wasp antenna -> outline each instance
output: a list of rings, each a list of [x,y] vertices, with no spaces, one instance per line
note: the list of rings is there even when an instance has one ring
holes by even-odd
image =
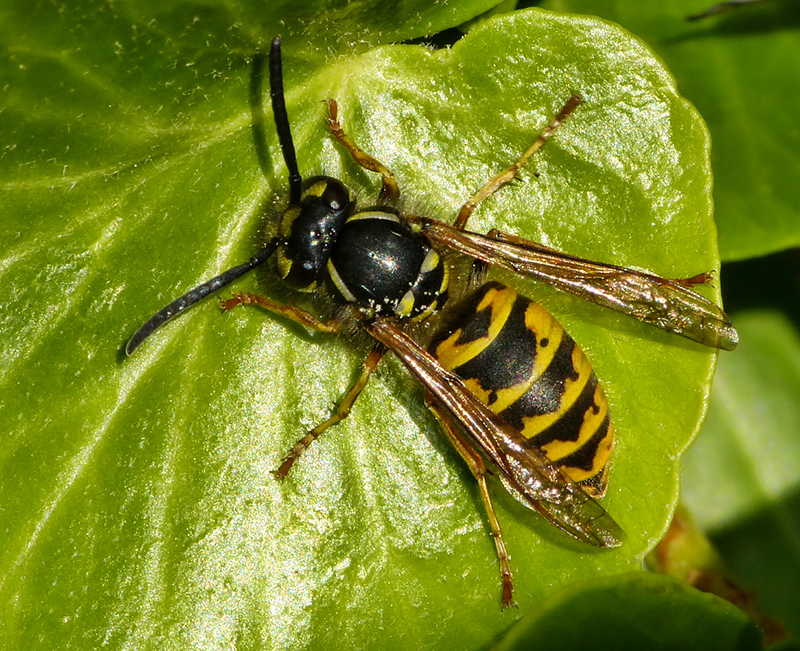
[[[230,269],[196,287],[170,303],[155,314],[135,332],[129,341],[125,349],[128,356],[132,355],[139,346],[153,333],[173,318],[216,291],[228,285],[243,275],[266,261],[275,251],[278,245],[278,238],[274,238],[247,262]]]
[[[283,156],[289,172],[290,204],[295,205],[300,203],[302,178],[299,172],[288,116],[286,109],[283,82],[281,54],[281,41],[280,36],[276,36],[272,43],[269,59],[270,85],[270,92],[274,119]]]

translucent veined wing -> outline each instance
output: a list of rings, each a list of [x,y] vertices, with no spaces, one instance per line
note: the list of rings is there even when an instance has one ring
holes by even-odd
[[[542,452],[535,448],[528,448],[522,435],[488,408],[470,391],[459,377],[445,369],[413,339],[390,322],[383,319],[377,319],[371,322],[365,322],[364,327],[374,338],[396,354],[413,375],[419,380],[472,444],[492,463],[506,487],[525,504],[540,513],[556,526],[581,542],[598,547],[618,547],[624,539],[624,533],[602,506],[588,495],[562,471],[553,465]]]
[[[560,290],[575,294],[585,299],[634,317],[641,321],[708,346],[731,350],[738,344],[738,334],[729,318],[722,309],[689,287],[693,280],[673,280],[626,268],[572,256],[540,244],[495,231],[487,235],[462,230],[442,222],[423,218],[411,218],[412,223],[417,223],[432,241],[486,263],[547,282]]]

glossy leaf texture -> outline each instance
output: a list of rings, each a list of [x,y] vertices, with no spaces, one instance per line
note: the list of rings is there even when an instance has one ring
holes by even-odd
[[[541,5],[560,11],[587,13],[615,21],[645,40],[664,60],[677,79],[680,92],[695,104],[708,124],[713,143],[714,197],[722,260],[739,260],[799,246],[798,209],[800,205],[800,186],[796,181],[800,172],[800,132],[793,107],[800,101],[800,6],[797,2],[776,0],[748,5],[726,13],[693,22],[686,20],[716,3],[704,0],[682,0],[666,3],[655,0],[572,0],[546,1]]]
[[[273,227],[286,179],[269,123],[268,178],[263,177],[250,133],[248,56],[270,38],[283,13],[287,100],[302,171],[337,174],[371,202],[377,194],[376,180],[352,164],[325,133],[322,99],[336,97],[347,132],[396,172],[408,208],[447,219],[487,178],[514,160],[573,92],[586,101],[516,182],[480,207],[471,226],[482,231],[494,227],[581,255],[680,278],[718,266],[711,206],[707,131],[695,110],[675,92],[673,77],[639,40],[605,22],[530,10],[490,20],[446,51],[411,45],[351,49],[350,40],[307,40],[324,21],[311,7],[305,19],[283,7],[183,5],[184,9],[117,2],[99,11],[78,3],[62,13],[42,8],[36,20],[22,8],[10,9],[3,27],[5,148],[0,164],[4,204],[0,293],[2,457],[0,501],[6,538],[0,558],[4,635],[17,648],[366,648],[480,648],[499,636],[518,614],[500,612],[497,562],[474,481],[425,409],[420,390],[391,359],[366,390],[349,420],[318,441],[281,485],[269,475],[296,438],[323,419],[357,373],[367,347],[358,337],[333,338],[311,333],[250,308],[223,315],[210,300],[165,328],[128,360],[121,349],[145,318],[175,296],[250,255]],[[704,412],[715,353],[532,282],[514,283],[557,315],[591,359],[608,395],[619,435],[605,505],[629,535],[622,549],[599,552],[572,542],[492,485],[515,572],[520,613],[571,581],[635,568],[664,531],[677,495],[679,462]],[[236,286],[290,300],[268,273],[240,280]],[[345,34],[369,34],[361,14],[358,30],[343,17]],[[395,40],[419,35],[407,28],[384,35]]]

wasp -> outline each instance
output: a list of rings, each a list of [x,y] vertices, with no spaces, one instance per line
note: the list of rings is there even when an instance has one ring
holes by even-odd
[[[726,313],[691,288],[708,280],[708,274],[676,280],[576,257],[499,231],[482,234],[465,230],[468,220],[479,204],[516,176],[520,168],[539,150],[583,100],[573,95],[519,160],[489,181],[462,206],[453,224],[399,211],[400,188],[388,168],[358,147],[342,128],[335,99],[327,99],[327,124],[333,137],[361,167],[382,176],[377,206],[359,207],[354,192],[341,181],[329,176],[301,177],[284,98],[280,36],[273,39],[269,55],[269,80],[273,117],[288,176],[288,205],[280,217],[276,234],[251,259],[194,288],[156,313],[132,336],[125,350],[130,356],[146,338],[178,314],[269,260],[285,285],[300,292],[323,292],[342,308],[326,321],[306,310],[251,293],[239,293],[221,303],[224,310],[253,304],[316,330],[335,334],[353,322],[374,340],[359,377],[328,420],[311,430],[290,450],[274,474],[283,480],[303,452],[327,429],[345,418],[386,352],[390,350],[425,388],[425,401],[478,482],[501,568],[503,606],[513,605],[513,582],[509,559],[487,484],[487,462],[513,496],[574,538],[591,546],[607,548],[621,546],[625,534],[597,500],[605,494],[614,435],[608,402],[588,360],[572,338],[545,309],[501,282],[471,283],[457,291],[453,258],[471,261],[475,279],[490,265],[548,282],[558,288],[708,346],[732,350],[739,338]],[[437,321],[437,332],[423,345],[416,324]]]

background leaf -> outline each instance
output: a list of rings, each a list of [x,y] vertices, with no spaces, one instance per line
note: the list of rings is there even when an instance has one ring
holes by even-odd
[[[586,13],[613,20],[645,40],[661,56],[678,79],[680,92],[698,108],[708,125],[713,141],[714,197],[722,260],[737,260],[800,246],[798,211],[800,204],[800,186],[794,181],[800,173],[800,131],[793,108],[800,100],[800,4],[790,1],[765,2],[691,24],[685,19],[715,3],[704,0],[682,0],[666,3],[655,0],[625,1],[546,0],[541,6],[567,12]]]
[[[796,398],[800,391],[800,340],[793,324],[781,313],[764,311],[738,312],[735,318],[743,340],[736,354],[720,360],[708,417],[700,437],[684,458],[684,500],[700,526],[709,532],[731,568],[743,584],[755,592],[764,611],[780,618],[791,631],[800,631],[800,604],[797,587],[800,582],[800,559],[797,542],[800,537],[800,472],[800,409]]]
[[[298,436],[325,417],[358,369],[363,343],[319,336],[249,309],[222,315],[209,303],[169,326],[128,361],[121,348],[136,327],[170,298],[249,256],[273,224],[286,175],[271,139],[272,178],[262,179],[249,131],[247,56],[273,34],[262,30],[284,7],[152,7],[117,3],[112,7],[75,6],[64,12],[10,8],[3,29],[5,95],[0,117],[11,133],[0,168],[5,210],[0,288],[2,343],[2,512],[7,534],[0,566],[5,635],[16,648],[87,648],[101,646],[297,648],[318,646],[363,647],[482,647],[508,627],[515,613],[500,614],[497,565],[475,485],[426,412],[417,387],[392,361],[368,388],[350,419],[313,447],[283,485],[268,475]],[[320,100],[335,95],[350,135],[395,171],[412,209],[447,217],[485,180],[515,159],[573,92],[587,100],[546,148],[521,180],[483,205],[471,226],[500,228],[579,254],[683,277],[717,266],[706,133],[695,111],[675,93],[673,79],[638,40],[600,21],[527,11],[491,21],[447,51],[400,45],[347,54],[347,45],[304,40],[320,14],[287,17],[286,56],[287,100],[304,173],[324,170],[345,179],[368,200],[376,194],[375,180],[353,166],[325,133]],[[517,284],[554,312],[589,354],[610,398],[618,434],[611,491],[603,503],[628,532],[627,544],[613,553],[584,549],[534,517],[500,489],[493,491],[511,551],[522,611],[565,582],[637,567],[664,530],[677,494],[678,464],[703,412],[715,355],[711,351],[531,283]],[[268,274],[239,284],[286,298]],[[344,19],[343,34],[366,34],[362,15],[357,28]]]
[[[635,572],[575,584],[557,592],[539,608],[528,613],[494,649],[498,651],[506,651],[545,648],[557,648],[563,651],[586,649],[585,631],[594,630],[592,645],[596,648],[617,648],[663,650],[676,649],[706,651],[752,651],[763,648],[760,632],[754,622],[737,608],[716,596],[702,593],[671,577]]]

